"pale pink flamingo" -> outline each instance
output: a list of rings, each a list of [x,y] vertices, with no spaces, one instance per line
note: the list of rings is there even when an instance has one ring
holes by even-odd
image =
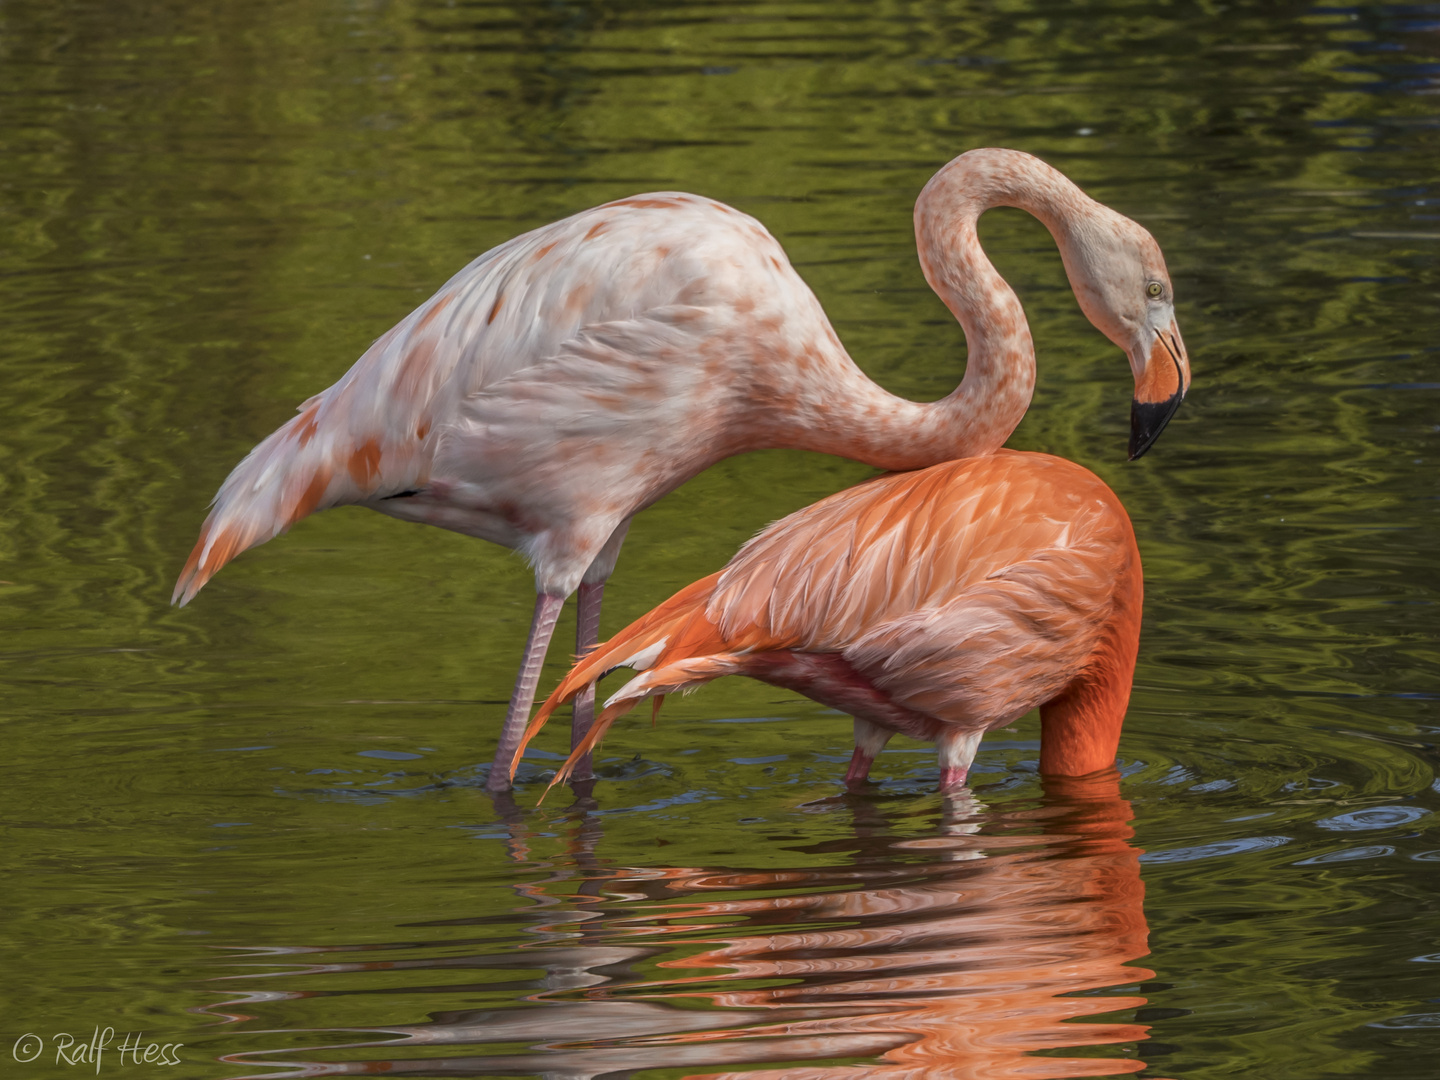
[[[174,592],[183,605],[229,560],[317,510],[350,503],[497,542],[522,553],[535,568],[537,597],[531,630],[486,786],[503,791],[560,607],[579,589],[577,648],[582,655],[597,641],[601,595],[633,515],[722,457],[766,447],[802,448],[845,456],[888,470],[907,470],[999,449],[1031,401],[1035,373],[1032,340],[1019,300],[980,250],[975,221],[990,206],[1017,206],[1037,216],[1054,235],[1083,311],[1129,358],[1135,379],[1130,455],[1143,453],[1179,403],[1190,378],[1161,250],[1144,228],[1089,198],[1055,169],[1017,150],[983,149],[960,155],[931,178],[916,204],[915,223],[922,270],[964,329],[969,351],[963,382],[942,401],[915,404],[870,382],[846,354],[815,297],[759,222],[713,200],[677,192],[642,195],[609,203],[517,237],[482,255],[376,342],[338,383],[300,405],[300,413],[254,448],[223,483]],[[576,742],[590,725],[591,701],[581,694],[572,723]]]
[[[580,660],[543,705],[516,753],[516,759],[555,708],[618,666],[641,671],[615,694],[555,778],[561,781],[618,717],[653,696],[687,690],[725,675],[740,674],[797,691],[854,717],[856,746],[846,783],[863,782],[876,754],[895,731],[938,742],[941,790],[962,787],[984,732],[1041,708],[1041,772],[1077,776],[1113,767],[1138,648],[1143,586],[1140,560],[1129,518],[1111,489],[1083,467],[1050,455],[1004,451],[876,478],[789,515],[754,537],[724,569],[687,587]]]

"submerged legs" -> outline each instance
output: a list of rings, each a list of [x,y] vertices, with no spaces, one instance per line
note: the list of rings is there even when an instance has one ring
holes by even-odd
[[[519,745],[528,721],[542,665],[561,609],[564,603],[565,597],[539,593],[537,597],[529,635],[493,762],[485,786],[489,792],[502,792],[510,790],[509,772],[511,761]]]
[[[534,616],[521,667],[507,713],[493,765],[485,786],[491,792],[508,791],[511,762],[529,720],[540,672],[565,596],[541,592],[537,596]],[[577,650],[580,655],[586,654],[597,645],[601,602],[605,582],[613,571],[630,523],[628,518],[614,526],[608,538],[593,559],[578,588]],[[594,687],[576,697],[572,725],[572,750],[590,729],[594,714]],[[582,781],[592,778],[590,757],[579,760],[571,780]]]
[[[855,788],[864,784],[874,759],[891,737],[892,731],[859,717],[854,717],[853,721],[856,746],[844,782],[848,788]]]
[[[957,792],[965,786],[969,771],[985,730],[965,730],[937,721],[933,729],[917,737],[928,737],[936,742],[940,769],[939,792]],[[864,784],[874,759],[892,736],[893,730],[856,716],[854,720],[855,748],[845,779],[846,786],[853,790]]]
[[[943,793],[957,791],[965,786],[969,768],[972,764],[985,730],[960,730],[948,728],[941,732],[937,740],[940,769],[939,791]]]
[[[581,659],[597,645],[604,586],[604,581],[592,584],[582,583],[578,588],[576,653]],[[578,746],[588,732],[594,720],[595,684],[590,684],[574,698],[571,737],[571,751]],[[577,781],[592,778],[592,755],[588,754],[577,760],[571,779]]]

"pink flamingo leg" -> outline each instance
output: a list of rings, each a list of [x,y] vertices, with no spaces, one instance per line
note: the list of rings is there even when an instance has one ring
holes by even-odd
[[[937,745],[940,768],[939,791],[943,793],[960,791],[966,784],[969,769],[972,764],[985,730],[958,730],[952,727],[944,729],[938,734]]]
[[[605,582],[590,584],[582,582],[578,589],[576,652],[581,659],[592,651],[598,642],[601,606]],[[588,732],[594,720],[595,686],[592,682],[576,696],[573,703],[571,742],[572,751],[578,746]],[[572,780],[579,781],[593,778],[592,755],[587,754],[577,760],[571,775]]]
[[[844,781],[847,788],[856,788],[864,785],[866,781],[874,759],[873,755],[867,753],[862,747],[857,745],[854,750]]]
[[[494,793],[510,791],[509,775],[510,763],[519,745],[528,721],[540,673],[559,614],[564,603],[565,597],[539,593],[537,598],[529,636],[500,737],[495,757],[485,784],[486,790]]]
[[[869,771],[876,757],[890,739],[893,732],[874,723],[857,716],[853,718],[854,735],[856,744],[849,767],[844,779],[847,788],[854,789],[862,787],[868,778]]]

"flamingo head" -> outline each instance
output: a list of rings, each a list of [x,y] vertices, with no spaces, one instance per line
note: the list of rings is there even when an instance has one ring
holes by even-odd
[[[1178,408],[1190,385],[1190,364],[1174,315],[1172,287],[1159,246],[1143,226],[1094,202],[1089,211],[1074,224],[1061,248],[1067,271],[1085,316],[1128,356],[1134,378],[1129,459],[1137,459],[1153,444]]]

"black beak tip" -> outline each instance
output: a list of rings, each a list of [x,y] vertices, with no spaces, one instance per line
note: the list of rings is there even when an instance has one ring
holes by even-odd
[[[1141,457],[1157,439],[1177,410],[1183,398],[1183,393],[1177,393],[1164,401],[1152,403],[1143,403],[1132,400],[1131,429],[1129,444],[1129,460],[1135,460]]]

